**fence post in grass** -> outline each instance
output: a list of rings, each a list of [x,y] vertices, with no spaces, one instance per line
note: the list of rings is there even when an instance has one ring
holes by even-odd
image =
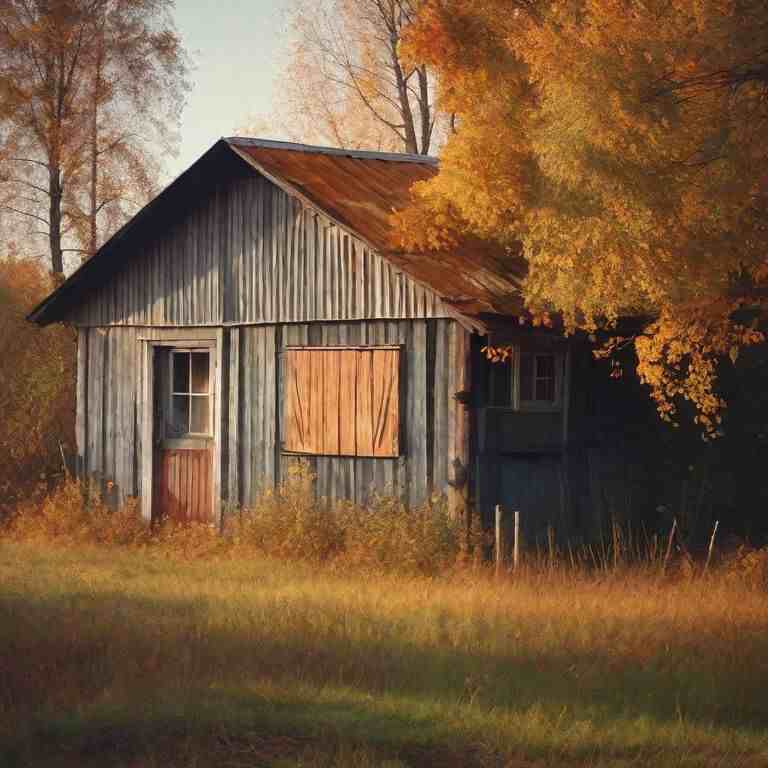
[[[669,536],[662,569],[662,573],[665,573],[670,558],[675,534],[677,526],[676,518],[673,518],[673,524]]]
[[[719,521],[715,521],[713,531],[710,539],[707,556],[704,569],[704,573],[706,573],[710,564],[713,552],[716,534],[719,526]]]
[[[500,576],[503,570],[504,552],[503,517],[503,510],[501,505],[495,505],[495,568],[496,576]]]
[[[519,563],[519,534],[520,514],[519,510],[514,510],[514,529],[513,552],[513,568],[514,572],[517,572]]]

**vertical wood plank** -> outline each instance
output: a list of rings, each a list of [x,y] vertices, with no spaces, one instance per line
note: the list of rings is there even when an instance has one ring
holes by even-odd
[[[243,360],[241,364],[243,388],[242,393],[243,427],[240,433],[243,455],[242,466],[243,476],[241,482],[242,487],[241,494],[245,504],[252,504],[255,499],[259,473],[262,461],[261,454],[263,441],[261,400],[263,396],[263,388],[261,384],[261,362],[258,356],[258,340],[259,328],[242,328],[243,340]]]
[[[325,390],[323,356],[323,352],[316,351],[302,353],[306,355],[308,372],[307,388],[309,439],[305,449],[311,453],[320,454],[324,453],[325,409],[325,400],[324,396]]]
[[[152,437],[153,425],[153,390],[154,370],[153,359],[154,351],[152,345],[148,342],[142,342],[143,352],[143,363],[142,367],[143,383],[143,388],[141,400],[142,418],[141,489],[142,493],[141,504],[142,516],[147,524],[152,520],[153,468],[153,441]]]
[[[264,465],[262,475],[264,486],[273,486],[279,480],[279,446],[278,442],[280,414],[278,400],[277,357],[280,328],[276,326],[269,326],[262,329],[264,397]]]
[[[241,435],[242,434],[240,416],[241,411],[240,372],[240,338],[241,332],[239,328],[232,328],[229,332],[229,373],[228,424],[228,500],[231,505],[241,506],[242,502],[240,491],[240,480],[239,476]]]
[[[434,419],[433,438],[434,442],[433,451],[433,468],[432,472],[434,491],[441,495],[447,492],[449,441],[449,394],[448,390],[449,372],[449,360],[450,332],[452,321],[446,320],[431,320],[436,325],[434,366],[430,374],[433,378],[433,390],[434,403],[433,407]]]
[[[357,362],[356,385],[356,452],[356,456],[374,456],[374,425],[373,386],[374,382],[373,361],[373,351],[361,351],[356,354]]]
[[[449,355],[449,390],[448,401],[450,405],[449,424],[449,451],[448,456],[450,484],[448,490],[448,500],[449,512],[456,520],[468,514],[468,505],[471,486],[471,477],[472,459],[470,451],[471,436],[469,404],[464,404],[454,396],[459,392],[467,393],[472,389],[471,372],[471,344],[469,335],[466,330],[455,321],[451,321]],[[475,503],[481,503],[479,497]]]
[[[373,421],[373,436],[372,441],[373,455],[383,457],[396,457],[399,451],[398,441],[399,427],[399,372],[398,368],[399,352],[395,350],[376,350],[371,353],[372,359]]]
[[[77,351],[76,409],[75,436],[76,440],[77,460],[76,470],[78,478],[82,480],[86,478],[88,465],[87,454],[88,419],[88,401],[88,335],[93,332],[83,328],[78,328]]]
[[[408,478],[408,501],[411,506],[417,506],[425,500],[427,495],[427,465],[426,432],[424,421],[426,410],[426,362],[427,358],[426,341],[426,321],[411,321],[410,326],[410,342],[408,350],[407,377],[408,406],[406,427],[408,460],[407,470]]]
[[[225,432],[224,421],[225,413],[222,404],[224,394],[223,389],[223,348],[224,342],[223,329],[217,329],[216,334],[216,346],[211,352],[211,361],[214,365],[213,378],[214,400],[214,431],[212,485],[211,493],[212,497],[212,511],[214,523],[223,531],[222,481],[222,465],[223,461],[222,436]]]
[[[339,355],[339,454],[347,456],[354,456],[356,452],[356,424],[357,402],[357,353],[353,351],[341,351]]]
[[[322,440],[322,452],[329,455],[337,455],[340,451],[341,418],[346,406],[341,399],[341,360],[342,352],[333,349],[321,354],[323,373],[323,388],[322,392],[325,410]]]

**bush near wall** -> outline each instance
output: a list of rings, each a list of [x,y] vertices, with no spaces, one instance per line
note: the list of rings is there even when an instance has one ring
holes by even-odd
[[[35,259],[0,258],[0,517],[16,500],[36,486],[62,471],[62,450],[70,456],[74,450],[74,389],[75,339],[72,330],[59,325],[41,329],[26,320],[26,314],[49,293],[53,286],[51,278]]]
[[[410,511],[397,500],[379,496],[363,507],[347,502],[330,504],[314,496],[312,485],[314,479],[307,469],[298,467],[279,488],[266,490],[249,509],[228,510],[224,535],[213,525],[198,523],[183,524],[167,521],[148,527],[141,518],[136,499],[129,499],[123,508],[114,511],[104,502],[95,486],[86,486],[69,477],[49,493],[20,499],[2,532],[13,540],[62,546],[101,545],[148,548],[185,558],[218,557],[250,558],[259,555],[376,572],[391,571],[433,575],[465,562],[477,547],[476,536],[469,539],[461,523],[450,518],[445,503],[435,502]]]

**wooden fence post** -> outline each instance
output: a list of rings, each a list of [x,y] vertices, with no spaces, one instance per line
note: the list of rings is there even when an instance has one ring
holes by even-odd
[[[706,573],[710,564],[713,552],[716,534],[719,526],[719,521],[715,521],[713,531],[709,543],[708,552],[705,564],[704,571]]]
[[[503,511],[501,505],[495,505],[495,568],[496,576],[500,576],[503,570],[504,554]]]
[[[674,518],[672,527],[669,536],[662,569],[662,573],[665,573],[667,568],[668,562],[671,556],[672,548],[677,527],[677,523],[676,518]]]
[[[519,510],[515,510],[514,515],[514,530],[513,553],[513,570],[517,573],[519,562],[519,532],[520,514]]]

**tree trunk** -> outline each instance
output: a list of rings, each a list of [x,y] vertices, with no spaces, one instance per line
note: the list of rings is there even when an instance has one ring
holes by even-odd
[[[428,156],[431,143],[432,130],[433,128],[431,110],[429,100],[429,85],[426,67],[422,66],[418,68],[417,73],[419,84],[419,106],[421,126],[421,146],[420,153]]]
[[[100,97],[102,60],[102,47],[100,43],[96,59],[95,67],[93,95],[91,109],[91,120],[89,141],[90,145],[90,178],[89,201],[89,230],[88,253],[82,256],[83,261],[93,256],[96,252],[98,244],[98,228],[97,223],[98,205],[98,110]]]
[[[398,48],[399,38],[396,34],[390,33],[390,52],[392,69],[396,82],[401,115],[403,123],[405,152],[413,154],[419,153],[413,116],[407,88],[407,83],[405,79],[398,55]]]
[[[52,272],[58,278],[64,277],[63,261],[61,223],[62,225],[62,194],[61,171],[59,163],[51,161],[48,168],[49,172],[49,242]]]

